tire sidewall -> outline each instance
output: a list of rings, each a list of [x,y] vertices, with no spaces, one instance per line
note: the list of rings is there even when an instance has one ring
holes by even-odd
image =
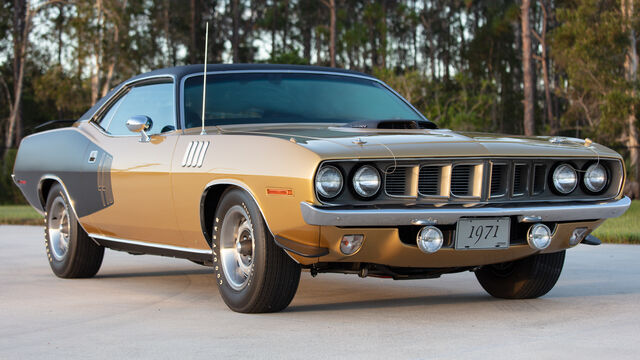
[[[45,208],[45,244],[46,254],[50,265],[54,273],[58,276],[63,277],[67,276],[72,265],[72,261],[77,248],[78,230],[77,228],[78,224],[75,215],[67,198],[62,188],[59,184],[54,184],[49,192]],[[58,197],[62,198],[66,206],[69,219],[69,227],[70,231],[69,238],[69,248],[61,260],[58,260],[53,256],[51,247],[52,247],[51,241],[49,237],[49,227],[48,220],[49,212],[54,201]]]
[[[228,306],[236,311],[243,312],[252,304],[263,286],[266,257],[266,241],[268,241],[267,229],[259,209],[251,197],[242,190],[234,189],[229,189],[222,196],[213,221],[212,244],[213,263],[216,283],[223,299]],[[236,290],[229,285],[224,273],[220,251],[220,236],[223,222],[228,211],[235,205],[242,206],[250,218],[251,225],[253,229],[254,249],[251,267],[248,282],[242,289]]]

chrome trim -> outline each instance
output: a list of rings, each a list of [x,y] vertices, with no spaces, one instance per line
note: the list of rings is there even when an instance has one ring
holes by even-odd
[[[523,223],[534,223],[543,221],[541,216],[532,215],[526,216],[520,215],[522,216],[518,216],[518,222]]]
[[[172,97],[174,102],[174,123],[177,131],[181,122],[178,118],[179,113],[178,110],[179,106],[175,106],[175,102],[177,91],[177,85],[176,76],[171,74],[163,74],[161,75],[156,75],[139,78],[128,81],[122,84],[118,90],[107,100],[103,103],[101,107],[94,112],[88,120],[83,120],[93,124],[102,134],[111,137],[127,137],[140,136],[138,135],[113,135],[109,133],[96,122],[96,117],[100,116],[116,102],[127,92],[138,83],[156,79],[160,79],[165,78],[171,81],[173,85]],[[165,134],[166,133],[151,134],[150,136]],[[112,118],[109,122],[109,126],[110,126]]]
[[[238,74],[249,73],[271,73],[294,74],[308,74],[327,75],[349,77],[370,80],[378,83],[391,92],[407,105],[421,118],[426,121],[431,122],[407,100],[392,88],[381,80],[374,77],[364,75],[317,70],[297,70],[293,69],[289,70],[285,70],[281,69],[277,70],[261,69],[263,70],[232,70],[208,71],[206,72],[207,76],[212,75]],[[183,131],[186,127],[184,121],[185,117],[184,106],[184,84],[186,80],[192,77],[204,75],[204,70],[200,72],[196,72],[183,76],[180,81],[180,93],[179,102],[180,126]]]
[[[11,174],[12,181],[13,181],[15,185],[19,185],[17,178],[16,180],[15,174]]]
[[[41,211],[37,209],[34,210],[38,211],[42,216],[46,215],[46,200],[48,199],[43,199],[42,194],[42,185],[44,180],[53,180],[59,183],[63,189],[64,192],[69,202],[70,207],[77,222],[85,233],[87,233],[78,216],[74,206],[74,200],[70,196],[66,186],[60,178],[54,175],[48,174],[44,174],[40,179],[38,183],[37,192],[40,198],[44,202],[43,207],[45,211]]]
[[[206,141],[204,144],[199,157],[198,158],[197,163],[194,165],[197,167],[202,167],[205,156],[206,153],[209,146],[210,141]]]
[[[192,168],[195,164],[204,143],[204,141],[197,141],[196,144],[195,148],[190,155],[188,161],[187,166]]]
[[[181,165],[183,167],[185,167],[188,161],[188,158],[190,154],[192,148],[194,144],[194,141],[190,141],[185,151]]]
[[[176,251],[199,254],[212,255],[212,250],[200,249],[189,248],[170,245],[158,244],[132,240],[128,240],[107,236],[93,233],[87,234],[92,238],[101,239],[109,241],[123,243],[127,244],[140,246],[154,248],[158,248]]]
[[[418,207],[383,209],[333,209],[317,207],[305,202],[300,203],[303,218],[307,224],[325,226],[389,226],[412,225],[424,219],[435,222],[439,225],[455,224],[461,217],[490,217],[513,216],[537,216],[543,221],[553,222],[562,221],[575,221],[610,218],[622,215],[630,207],[631,201],[626,195],[623,199],[586,204],[574,203],[562,205],[530,206],[516,206],[461,207],[422,208]]]

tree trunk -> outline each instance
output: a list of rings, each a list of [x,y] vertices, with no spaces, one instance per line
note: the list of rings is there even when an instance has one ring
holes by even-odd
[[[62,58],[63,36],[64,25],[65,19],[64,8],[64,4],[58,4],[58,16],[56,20],[58,48],[57,49],[57,62],[59,66],[61,66]]]
[[[13,62],[14,78],[14,96],[13,103],[10,107],[10,115],[8,120],[5,138],[5,148],[8,149],[12,148],[14,144],[20,141],[21,134],[15,134],[20,132],[22,113],[22,92],[26,49],[28,38],[28,5],[27,0],[14,0],[13,33],[13,47],[14,57]]]
[[[638,58],[636,42],[636,35],[633,27],[634,11],[634,0],[621,0],[621,8],[624,20],[623,23],[623,28],[628,34],[629,42],[625,56],[625,77],[631,88],[630,93],[632,100],[632,104],[626,120],[626,124],[628,128],[627,145],[630,152],[631,164],[634,169],[634,174],[636,182],[640,180],[640,153],[637,121],[635,113],[636,89],[638,62]]]
[[[545,107],[547,120],[550,126],[550,131],[551,135],[556,135],[558,132],[557,122],[553,115],[552,105],[549,76],[549,67],[548,63],[549,59],[546,38],[548,19],[549,19],[546,6],[543,0],[539,0],[543,15],[542,22],[542,27],[540,35],[534,31],[532,33],[539,43],[542,50],[541,56],[533,56],[536,60],[540,61],[542,69],[545,94]]]
[[[197,64],[197,31],[198,27],[196,23],[196,0],[190,0],[190,29],[189,45],[190,64]]]
[[[240,63],[239,52],[239,35],[240,17],[239,0],[231,0],[232,24],[232,47],[233,63]]]
[[[531,136],[535,133],[534,110],[534,87],[532,62],[531,29],[529,14],[530,6],[530,0],[523,0],[521,7],[522,46],[522,61],[523,77],[524,97],[523,101],[524,107],[524,122],[523,120],[524,134],[527,136]]]
[[[302,34],[303,50],[303,55],[306,60],[310,63],[311,63],[311,51],[312,43],[311,45],[312,34],[311,27],[306,22],[301,30]]]
[[[330,12],[330,41],[329,45],[330,61],[330,66],[335,68],[336,64],[336,7],[335,0],[322,0],[325,6],[327,6]]]

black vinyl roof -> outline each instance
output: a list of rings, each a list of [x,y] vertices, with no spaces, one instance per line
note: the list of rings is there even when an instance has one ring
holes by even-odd
[[[327,67],[300,65],[263,64],[207,64],[207,72],[222,71],[236,71],[249,70],[254,71],[258,70],[281,71],[314,71],[340,73],[353,74],[370,77],[370,75],[354,71],[343,69]],[[160,69],[149,72],[133,77],[126,81],[129,81],[144,77],[158,75],[170,75],[174,76],[179,80],[184,76],[189,74],[202,72],[204,64],[197,64]]]
[[[265,64],[207,64],[207,72],[240,71],[244,70],[253,71],[265,70],[270,71],[305,71],[324,72],[348,74],[374,78],[370,75],[350,70],[336,68],[315,66],[297,65]],[[116,86],[105,96],[97,101],[95,105],[80,117],[78,121],[89,120],[93,115],[102,105],[108,99],[123,86],[129,82],[153,76],[161,76],[165,75],[174,77],[178,83],[185,76],[195,73],[199,73],[203,72],[204,64],[197,64],[195,65],[190,65],[159,69],[155,70],[132,77]]]

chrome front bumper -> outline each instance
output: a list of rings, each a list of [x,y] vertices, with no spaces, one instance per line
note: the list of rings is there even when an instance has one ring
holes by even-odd
[[[324,207],[318,207],[304,202],[300,204],[303,218],[308,225],[333,226],[390,226],[413,225],[440,225],[455,224],[461,217],[489,217],[518,216],[519,222],[550,222],[591,220],[617,217],[621,215],[629,208],[631,201],[627,196],[619,200],[614,200],[595,203],[548,204],[540,205],[533,204],[524,206],[506,205],[502,206],[464,207],[418,208],[344,209]]]

